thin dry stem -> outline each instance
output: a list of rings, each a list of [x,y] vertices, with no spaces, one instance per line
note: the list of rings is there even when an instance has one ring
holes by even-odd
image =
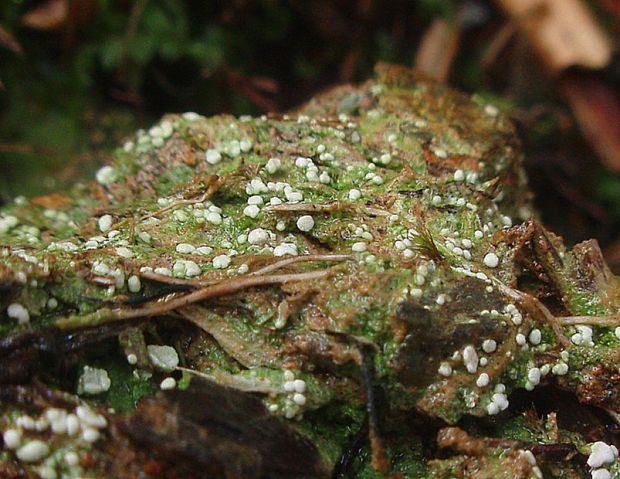
[[[143,216],[139,220],[139,222],[143,221],[152,217],[154,217],[172,209],[178,208],[180,206],[197,204],[209,200],[215,192],[219,190],[225,181],[225,177],[216,177],[212,179],[207,187],[207,191],[197,198],[187,199],[177,199],[167,206]]]
[[[190,205],[203,202],[208,199],[209,190],[197,198],[191,199],[182,199],[176,200],[167,206],[159,209],[146,215],[142,216],[139,220],[140,222],[159,215],[165,212],[183,205]]]
[[[241,277],[247,277],[267,274],[274,271],[295,263],[313,261],[338,261],[351,260],[355,258],[353,255],[345,254],[310,254],[284,258]],[[176,278],[148,271],[140,273],[141,277],[151,280],[167,284],[201,287],[214,285],[226,280],[221,278],[215,279],[190,279]]]
[[[323,204],[310,204],[306,203],[288,204],[283,204],[274,206],[270,206],[264,209],[272,211],[298,213],[304,212],[311,213],[329,213],[339,211],[363,212],[372,216],[385,217],[389,217],[392,213],[381,209],[369,207],[343,202],[333,202],[335,203]]]
[[[576,316],[558,317],[556,318],[559,323],[564,326],[579,325],[586,324],[584,325],[605,326],[620,326],[620,315],[614,315],[610,316]]]
[[[108,322],[156,316],[168,313],[191,304],[219,297],[230,295],[252,287],[265,286],[300,281],[309,281],[326,277],[334,270],[319,270],[305,273],[249,276],[225,280],[217,284],[208,286],[170,300],[147,305],[143,307],[133,309],[121,308],[115,309],[103,308],[93,313],[82,316],[71,316],[57,321],[57,326],[62,329],[68,329],[87,326],[92,326]]]
[[[143,278],[161,283],[173,285],[190,286],[207,286],[220,283],[224,279],[200,280],[190,280],[182,278],[177,278],[157,273],[150,271],[143,271],[145,272],[140,272],[140,276]]]
[[[250,273],[247,276],[265,274],[295,263],[310,261],[338,261],[351,260],[355,258],[353,255],[347,254],[312,254],[308,255],[302,255],[285,258]]]
[[[571,342],[564,334],[562,330],[562,326],[558,320],[540,300],[530,294],[516,290],[507,286],[496,279],[495,283],[503,293],[519,303],[531,316],[540,318],[551,327],[559,342],[566,348],[571,347]]]

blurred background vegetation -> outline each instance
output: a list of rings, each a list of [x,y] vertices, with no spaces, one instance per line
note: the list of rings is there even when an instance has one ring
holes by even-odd
[[[617,269],[620,265],[620,164],[613,163],[620,153],[611,148],[607,159],[591,136],[583,137],[584,115],[576,119],[570,98],[598,96],[599,102],[586,102],[585,117],[597,130],[620,140],[620,124],[614,125],[613,109],[620,83],[620,66],[616,56],[595,70],[572,65],[558,73],[532,47],[532,39],[519,33],[518,23],[502,6],[511,0],[295,0],[287,1],[265,0],[1,0],[0,9],[0,202],[18,195],[42,195],[92,173],[133,130],[150,125],[166,112],[196,111],[202,114],[254,114],[291,109],[332,84],[368,79],[376,62],[386,61],[415,66],[459,89],[486,95],[516,120],[527,153],[527,168],[544,221],[572,242],[595,236],[607,247],[607,255]],[[586,5],[616,51],[620,34],[620,4],[612,0],[590,0]]]

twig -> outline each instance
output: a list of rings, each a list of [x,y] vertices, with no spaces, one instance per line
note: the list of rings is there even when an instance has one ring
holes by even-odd
[[[357,212],[361,211],[373,216],[386,217],[391,216],[391,213],[387,211],[370,207],[363,207],[343,202],[333,202],[335,203],[323,204],[312,204],[306,203],[288,204],[284,204],[266,207],[265,210],[272,211],[281,212],[302,213],[300,212],[319,213],[328,213],[338,211],[348,211]]]
[[[145,279],[162,283],[173,285],[208,286],[206,285],[216,284],[222,281],[220,280],[204,281],[198,282],[195,280],[189,280],[181,278],[177,278],[157,273],[150,271],[143,271],[145,272],[140,272],[140,276]]]
[[[485,50],[481,59],[480,64],[483,70],[487,70],[496,60],[512,38],[516,32],[516,28],[513,22],[506,22],[496,33]]]
[[[12,33],[11,33],[0,25],[0,45],[3,45],[14,53],[19,54],[23,54],[23,49],[19,42],[15,38]]]
[[[516,290],[507,286],[494,278],[494,282],[503,293],[516,301],[533,317],[541,317],[546,323],[550,325],[559,342],[566,348],[571,347],[571,342],[563,333],[561,324],[558,320],[540,300],[530,294]]]
[[[559,323],[564,326],[587,324],[591,325],[600,326],[620,326],[620,315],[613,315],[611,316],[574,316],[558,317],[556,318]]]
[[[333,479],[345,479],[351,477],[350,473],[354,460],[360,455],[365,442],[365,440],[368,434],[368,418],[366,417],[360,428],[353,436],[353,438],[342,453],[338,461],[335,466],[333,474]]]
[[[99,276],[95,276],[91,278],[90,277],[90,281],[96,284],[108,286],[114,285],[116,281],[112,278],[103,277]]]
[[[125,37],[122,48],[122,57],[123,61],[126,61],[128,56],[129,47],[133,40],[136,34],[139,22],[146,7],[149,1],[150,0],[139,0],[133,5],[127,25]]]
[[[312,254],[308,255],[301,255],[287,258],[273,263],[250,273],[247,275],[250,276],[264,274],[277,270],[294,263],[310,261],[338,261],[351,260],[355,258],[353,255],[347,254]]]
[[[255,271],[249,273],[244,277],[248,277],[266,274],[282,268],[286,266],[300,262],[313,261],[338,261],[351,260],[355,258],[353,255],[345,254],[312,254],[308,255],[302,255],[286,258],[275,262]],[[140,273],[143,278],[163,283],[175,285],[182,285],[198,287],[202,287],[209,286],[221,283],[225,279],[188,279],[176,278],[148,271]]]
[[[209,184],[207,188],[207,191],[197,198],[187,199],[179,199],[166,206],[144,216],[139,219],[140,222],[163,213],[172,209],[185,205],[190,205],[206,201],[210,199],[216,191],[218,191],[225,181],[225,177],[220,177],[216,176],[210,178]]]
[[[368,419],[369,433],[369,437],[371,449],[371,462],[373,469],[387,476],[390,471],[390,463],[379,429],[379,424],[374,385],[374,374],[375,374],[372,350],[360,346],[359,349],[362,359],[360,366],[362,375],[362,379],[366,393],[366,410]]]
[[[81,295],[79,299],[86,301],[94,302],[110,306],[130,306],[134,307],[157,300],[159,300],[166,296],[170,296],[181,293],[186,293],[192,289],[191,286],[180,284],[172,284],[163,287],[156,292],[148,295],[126,296],[117,297],[109,299],[104,298]]]
[[[302,273],[259,276],[247,276],[223,281],[217,284],[206,287],[168,301],[155,303],[141,308],[129,309],[117,308],[119,309],[102,308],[92,313],[84,315],[75,315],[60,319],[55,324],[61,329],[70,329],[101,324],[109,322],[161,315],[194,303],[218,297],[230,295],[252,287],[272,285],[300,281],[309,281],[326,277],[334,271],[328,270],[321,270]]]
[[[372,216],[383,217],[389,217],[393,214],[387,211],[371,207],[362,207],[361,210],[368,214]]]
[[[155,211],[141,217],[138,221],[143,221],[145,220],[161,214],[172,209],[174,209],[180,206],[194,204],[206,201],[209,192],[207,190],[204,194],[197,198],[189,199],[182,199],[176,200],[171,203],[165,207],[159,209]]]

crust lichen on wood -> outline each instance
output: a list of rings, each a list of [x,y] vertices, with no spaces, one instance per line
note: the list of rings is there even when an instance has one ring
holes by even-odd
[[[612,426],[620,417],[620,302],[618,280],[608,269],[594,240],[569,248],[534,218],[517,140],[511,123],[492,105],[419,78],[404,68],[380,64],[372,81],[328,90],[291,114],[258,117],[168,115],[148,131],[138,131],[96,175],[96,181],[46,198],[18,198],[0,212],[0,399],[4,445],[0,460],[1,477],[78,478],[157,477],[168,478],[400,477],[449,478],[620,477]]]

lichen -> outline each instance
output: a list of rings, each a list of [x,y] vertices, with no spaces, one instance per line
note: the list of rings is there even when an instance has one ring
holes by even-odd
[[[371,446],[360,442],[359,478],[399,472],[410,477],[495,477],[537,477],[541,469],[522,455],[524,444],[510,444],[502,454],[495,446],[476,459],[469,453],[438,459],[423,430],[398,425],[419,416],[448,424],[510,417],[510,394],[548,384],[566,389],[584,402],[618,414],[618,298],[617,279],[607,270],[593,243],[570,250],[534,220],[513,126],[493,108],[396,67],[380,66],[373,81],[325,93],[292,114],[239,119],[228,116],[205,118],[192,113],[166,116],[158,125],[129,139],[92,183],[52,197],[21,199],[0,212],[0,301],[4,383],[26,382],[40,376],[48,386],[74,394],[76,381],[50,381],[56,369],[75,379],[76,365],[61,360],[67,353],[109,372],[112,386],[99,397],[73,400],[118,410],[108,414],[114,430],[80,444],[82,453],[93,454],[92,468],[114,472],[115,441],[132,442],[133,410],[139,397],[151,397],[158,386],[178,384],[188,394],[202,380],[260,397],[268,413],[313,442],[321,461],[316,470],[332,471],[359,431],[369,436]],[[182,359],[176,371],[169,374],[153,369],[144,351],[146,344],[171,345]],[[597,321],[592,345],[574,344],[572,321]],[[175,463],[166,454],[136,449],[137,458],[125,473],[134,472],[150,460]],[[46,468],[64,468],[51,454]],[[512,439],[517,436],[507,427],[496,435]],[[554,460],[541,456],[540,461],[552,471]],[[37,467],[20,465],[34,475]],[[6,399],[4,407],[20,407]]]

